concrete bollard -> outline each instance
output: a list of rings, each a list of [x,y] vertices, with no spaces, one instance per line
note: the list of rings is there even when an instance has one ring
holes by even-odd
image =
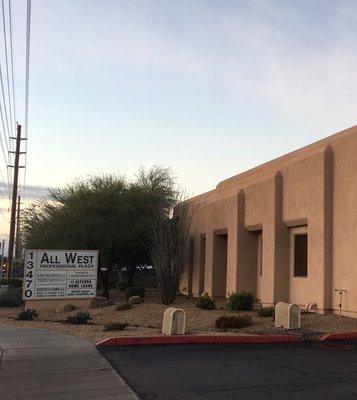
[[[177,309],[173,307],[169,307],[171,308],[166,309],[164,313],[163,318],[162,333],[166,335],[180,335],[185,334],[186,328],[186,312],[181,309]]]
[[[301,316],[300,307],[296,304],[291,304],[282,302],[278,302],[275,307],[275,326],[280,328],[291,329],[299,329],[301,326]]]

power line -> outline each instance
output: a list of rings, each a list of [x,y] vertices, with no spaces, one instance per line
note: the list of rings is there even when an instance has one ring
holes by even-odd
[[[11,70],[12,90],[13,112],[13,121],[11,122],[15,133],[16,130],[16,125],[17,127],[16,119],[17,121],[16,115],[16,111],[15,90],[14,67],[14,47],[12,31],[12,7],[11,0],[8,0],[8,6],[9,28],[10,50],[10,62]],[[9,183],[11,179],[11,173],[9,167],[8,169]],[[10,163],[10,158],[11,160],[10,153],[9,154],[9,165]],[[9,195],[9,202],[10,200],[10,193]],[[10,102],[10,97],[9,100]]]
[[[10,200],[10,173],[8,165],[9,163],[9,149],[7,141],[6,142],[7,137],[5,133],[5,126],[4,122],[3,113],[1,105],[1,101],[0,103],[0,112],[3,128],[2,132],[5,140],[6,150],[4,145],[3,140],[1,133],[0,134],[0,140],[2,151],[4,157],[5,167],[7,171],[7,190],[9,197],[9,202]],[[5,179],[3,178],[4,183],[6,183]],[[7,157],[6,155],[7,152]]]
[[[12,30],[12,13],[11,0],[8,0],[9,18],[9,26],[10,46],[10,50],[11,70],[12,83],[13,111],[14,118],[13,121],[13,127],[17,126],[16,125],[16,110],[15,93],[15,89],[14,68],[14,64],[13,47],[14,49]]]
[[[3,143],[3,141],[0,133],[1,145],[3,152],[5,164],[7,171],[7,181],[8,191],[10,191],[10,187],[11,175],[8,165],[9,163],[10,165],[10,150],[8,141],[7,136],[5,132],[6,129],[4,120],[3,109],[1,106],[1,100],[0,103],[0,114],[3,127],[2,133],[4,138],[7,151],[5,151]],[[5,99],[5,94],[4,89],[2,72],[1,63],[0,64],[0,81],[3,101],[4,105],[4,109],[7,128],[7,133],[10,138],[10,134],[8,122],[8,118]],[[5,152],[9,155],[6,156]],[[10,200],[10,194],[9,196],[9,202]]]
[[[15,90],[14,67],[14,46],[12,32],[12,15],[11,0],[8,0],[9,31],[10,43],[10,62],[11,70],[12,92],[12,96],[13,116],[13,120],[11,120],[11,106],[9,103],[10,112],[10,125],[12,125],[13,131],[15,133],[16,121],[16,113]],[[11,176],[9,166],[8,168],[8,189],[10,189],[10,177]],[[11,158],[11,152],[8,153],[9,165]],[[13,151],[11,144],[11,139],[10,141],[10,147]],[[10,190],[9,191],[9,203],[10,201]],[[4,40],[6,44],[6,38],[4,35]],[[9,92],[9,101],[10,103],[10,90]],[[4,33],[5,31],[5,23],[4,25]],[[7,65],[7,58],[6,60],[6,67]],[[8,83],[8,90],[9,88],[9,81]],[[3,9],[5,8],[3,4]],[[3,3],[3,0],[2,0],[2,5]],[[5,49],[6,52],[6,46]]]
[[[8,42],[6,25],[5,10],[4,0],[2,0],[2,17],[3,25],[4,47],[5,55],[6,73],[7,93],[8,101],[9,119],[6,111],[6,118],[8,129],[9,142],[8,149],[8,164],[11,164],[11,155],[13,152],[12,141],[10,140],[10,136],[14,136],[15,129],[15,123],[13,120],[13,116],[11,102],[11,94],[10,85],[9,70],[8,47]],[[11,5],[9,0],[8,5],[9,6],[8,13],[11,38],[12,39]],[[1,75],[1,82],[3,95],[3,99],[5,110],[6,110],[5,91],[3,86],[3,79]],[[8,166],[7,170],[8,184],[9,189],[12,175]],[[11,51],[11,57],[13,50],[13,46],[12,42],[10,47]],[[13,94],[13,104],[15,104],[14,97],[14,91]],[[14,81],[11,86],[14,88]],[[10,196],[9,196],[9,200],[11,203]],[[12,57],[11,58],[11,62],[13,62]],[[14,78],[12,73],[12,79]],[[14,116],[15,119],[15,113]]]
[[[8,49],[7,42],[8,42],[6,29],[5,18],[5,11],[4,0],[2,0],[2,13],[3,27],[4,43],[5,57],[7,88],[8,100],[10,119],[10,123],[11,129],[10,131],[12,136],[14,136],[14,132],[12,124],[13,119],[12,116],[11,98],[10,89],[9,66],[8,53]],[[10,147],[11,149],[11,145],[10,143]]]
[[[7,168],[7,187],[2,168],[0,168],[0,178],[3,180],[4,184],[0,186],[0,200],[6,192],[10,195],[12,172],[10,173],[9,164],[14,167],[12,190],[12,202],[11,213],[10,236],[13,245],[14,235],[14,222],[17,218],[14,214],[14,205],[16,202],[17,186],[19,175],[19,169],[26,167],[27,162],[27,143],[29,111],[29,80],[30,58],[31,5],[31,0],[27,0],[26,42],[26,57],[24,113],[24,137],[21,137],[21,126],[17,124],[17,116],[16,87],[14,61],[15,48],[14,48],[12,0],[1,0],[2,18],[2,25],[3,46],[1,49],[0,72],[0,114],[2,129],[0,127],[0,158],[4,158],[5,164]],[[23,139],[26,144],[26,151],[20,152],[20,143]],[[20,154],[25,154],[24,165],[19,166],[19,160]],[[22,193],[24,193],[26,184],[26,168],[25,169]],[[16,135],[16,151],[13,151],[13,145],[12,140]],[[6,220],[3,210],[0,206],[0,216]],[[9,249],[9,260],[10,266],[13,253]],[[12,163],[12,154],[15,154],[14,163]],[[19,215],[19,207],[16,214]]]
[[[5,140],[7,149],[9,150],[9,146],[8,139],[5,134],[5,130],[7,130],[8,136],[10,136],[10,132],[8,118],[7,107],[5,99],[5,91],[4,87],[2,70],[1,61],[0,64],[0,81],[1,87],[2,97],[4,108],[5,117],[6,125],[6,129],[5,126],[3,118],[3,110],[1,106],[1,101],[0,104],[1,118],[3,123],[4,133]]]
[[[26,140],[28,137],[28,121],[29,99],[29,80],[30,58],[30,54],[31,32],[31,0],[27,0],[27,12],[26,35],[26,61],[25,84],[25,113],[24,136]],[[26,178],[27,172],[27,142],[29,141],[25,140],[25,148],[24,163],[25,167],[24,172],[23,188],[22,190],[23,202],[25,199]]]
[[[25,87],[25,138],[27,138],[28,130],[28,119],[29,97],[29,78],[30,56],[30,42],[31,36],[30,38],[31,30],[31,0],[27,0],[27,15],[26,38],[26,71],[25,76],[26,74]]]
[[[0,101],[0,111],[3,128],[3,134],[6,146],[7,152],[7,158],[4,153],[5,164],[7,169],[7,178],[8,192],[10,189],[11,173],[7,165],[11,163],[10,152],[12,149],[10,138],[12,130],[12,122],[10,96],[10,91],[8,71],[7,45],[7,40],[5,20],[5,12],[4,1],[2,0],[2,18],[3,26],[4,44],[6,64],[7,78],[7,84],[8,92],[9,104],[7,104],[6,99],[5,88],[1,62],[0,65],[0,79],[2,96],[3,108]],[[10,124],[9,126],[8,108],[9,106],[10,118]],[[4,113],[5,115],[5,121],[4,122]],[[5,126],[5,122],[6,121],[6,129]],[[5,131],[7,130],[7,136]],[[2,147],[3,149],[3,142]],[[10,202],[10,195],[9,200]]]
[[[4,148],[3,140],[0,134],[0,142],[2,151],[5,161],[6,168],[8,169],[7,162],[6,152]],[[2,171],[1,174],[2,176]],[[9,189],[8,192],[9,194]],[[5,184],[5,181],[4,182]]]

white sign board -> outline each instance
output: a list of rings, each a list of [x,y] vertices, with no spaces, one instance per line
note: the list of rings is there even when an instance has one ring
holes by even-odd
[[[91,298],[96,296],[98,257],[98,250],[27,250],[25,256],[23,295],[23,300],[60,299]]]

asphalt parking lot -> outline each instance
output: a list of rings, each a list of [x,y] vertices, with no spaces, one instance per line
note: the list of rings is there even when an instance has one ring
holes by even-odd
[[[277,399],[332,400],[357,399],[357,340],[348,342],[336,342],[325,345],[317,343],[308,343],[237,345],[170,345],[114,347],[100,347],[100,351],[142,400],[167,400],[176,399],[193,400],[238,399],[242,400]]]

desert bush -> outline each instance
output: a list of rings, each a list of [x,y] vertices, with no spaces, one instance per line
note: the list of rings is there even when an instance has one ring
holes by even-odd
[[[16,307],[21,305],[22,303],[22,288],[8,287],[0,293],[0,306],[5,307]]]
[[[4,285],[8,285],[12,288],[21,288],[23,285],[23,283],[21,279],[11,278],[8,279],[4,278],[2,279],[0,279],[0,286]]]
[[[242,291],[244,292],[232,293],[228,294],[227,301],[227,308],[231,310],[232,311],[249,311],[253,309],[254,297],[252,292],[246,292]]]
[[[259,309],[258,308],[257,315],[260,317],[274,317],[275,313],[275,307],[273,306],[269,306],[271,307],[263,307]]]
[[[39,316],[38,312],[34,309],[25,309],[20,312],[19,313],[16,319],[18,320],[27,321],[33,320]]]
[[[129,325],[128,323],[112,322],[111,322],[104,325],[103,331],[118,331],[125,330]]]
[[[104,297],[96,297],[91,300],[91,308],[101,308],[114,305],[113,304],[113,302]]]
[[[116,287],[119,291],[123,291],[127,289],[128,286],[126,282],[124,281],[120,281],[122,280],[118,281],[117,280]]]
[[[130,305],[140,304],[142,301],[141,297],[139,296],[133,296],[131,297],[130,297],[129,301],[128,301]]]
[[[127,302],[131,297],[135,296],[138,296],[143,300],[145,296],[145,289],[142,287],[136,286],[132,286],[134,287],[129,287],[125,290],[126,298]]]
[[[66,304],[63,308],[63,311],[66,312],[71,312],[75,310],[76,308],[77,307],[73,304],[69,303],[70,304]]]
[[[88,321],[92,319],[91,315],[87,312],[78,312],[74,315],[70,316],[67,317],[66,322],[71,324],[78,325],[87,324],[88,322]]]
[[[223,331],[231,329],[238,329],[251,325],[251,318],[249,317],[244,317],[228,315],[223,315],[216,319],[215,324],[216,328]]]
[[[132,308],[132,305],[126,302],[121,302],[123,303],[118,303],[115,308],[116,311],[123,311],[128,310]]]
[[[207,293],[205,293],[200,296],[196,306],[202,309],[210,310],[214,310],[215,308],[215,300]]]

